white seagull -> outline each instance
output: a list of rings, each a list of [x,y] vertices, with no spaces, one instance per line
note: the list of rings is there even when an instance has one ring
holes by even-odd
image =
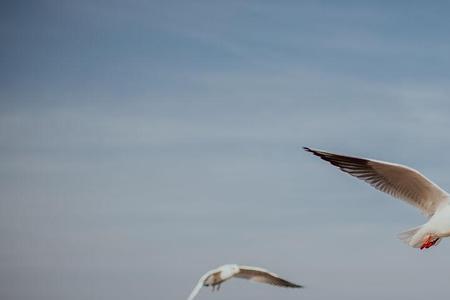
[[[300,288],[303,286],[292,283],[281,278],[277,275],[261,268],[232,264],[228,264],[209,271],[201,277],[199,281],[192,291],[188,299],[191,300],[197,295],[202,286],[212,286],[212,292],[216,289],[219,290],[221,283],[233,277],[243,278],[258,282],[270,284],[283,287]]]
[[[422,211],[428,217],[428,221],[422,225],[411,229],[399,234],[400,239],[414,248],[427,249],[439,242],[442,238],[450,236],[450,207],[449,194],[417,171],[406,166],[392,163],[369,159],[340,155],[304,147],[304,150],[310,152],[337,167],[347,173],[368,183],[380,191],[387,193],[394,197],[401,199],[413,205]]]

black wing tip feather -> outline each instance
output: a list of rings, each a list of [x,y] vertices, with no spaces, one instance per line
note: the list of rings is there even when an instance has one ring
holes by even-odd
[[[358,164],[366,164],[370,161],[369,160],[365,158],[350,156],[346,155],[338,154],[312,149],[308,147],[303,147],[304,150],[313,154],[319,157],[324,160],[329,162],[334,165],[339,166],[337,165],[343,163]]]
[[[322,157],[321,153],[319,153],[321,152],[314,149],[304,146],[301,148],[307,152],[312,153],[312,154],[317,156]]]
[[[325,154],[331,154],[333,153],[329,153],[322,150],[319,150],[304,146],[301,148],[306,151],[318,156],[323,156]]]
[[[304,288],[304,286],[294,283],[278,277],[277,279],[282,283],[282,286],[289,288]]]
[[[304,288],[304,286],[292,283],[290,283],[291,285],[287,287],[292,288]]]
[[[330,161],[328,160],[330,159],[325,159],[327,158],[331,155],[335,155],[331,153],[324,152],[307,147],[303,147],[303,149],[307,152],[309,152],[316,156],[317,156],[322,159]]]
[[[300,285],[287,281],[283,279],[280,281],[282,281],[282,285],[277,284],[273,283],[274,285],[278,285],[286,288],[304,288],[304,286]]]

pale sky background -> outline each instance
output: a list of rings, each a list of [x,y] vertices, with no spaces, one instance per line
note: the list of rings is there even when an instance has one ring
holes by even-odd
[[[185,299],[203,272],[227,262],[262,266],[308,288],[301,290],[290,290],[236,280],[225,283],[218,294],[203,289],[197,299],[317,299],[447,299],[450,276],[450,240],[445,240],[437,247],[425,252],[410,248],[397,239],[396,234],[426,221],[415,208],[384,195],[300,149],[305,146],[402,163],[417,168],[445,189],[450,189],[450,6],[444,2],[392,1],[265,1],[80,1],[3,1],[0,10],[0,296],[1,300]]]

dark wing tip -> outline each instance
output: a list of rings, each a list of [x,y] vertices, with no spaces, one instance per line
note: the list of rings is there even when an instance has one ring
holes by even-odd
[[[304,286],[296,284],[290,283],[292,284],[288,287],[293,288],[304,288]]]
[[[304,286],[296,284],[286,280],[279,278],[279,279],[281,282],[282,286],[289,288],[303,288]]]
[[[312,153],[312,154],[317,156],[322,157],[321,153],[319,153],[321,152],[314,149],[307,147],[302,147],[304,151],[305,150],[307,152]]]
[[[309,152],[317,156],[321,157],[325,156],[319,151],[308,147],[301,147],[307,152]]]

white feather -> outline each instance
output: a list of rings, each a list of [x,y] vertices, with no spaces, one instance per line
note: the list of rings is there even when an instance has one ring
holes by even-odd
[[[218,270],[216,269],[212,270],[211,270],[206,273],[201,277],[196,285],[192,291],[188,298],[188,300],[193,300],[197,294],[198,294],[206,279],[206,278]]]

